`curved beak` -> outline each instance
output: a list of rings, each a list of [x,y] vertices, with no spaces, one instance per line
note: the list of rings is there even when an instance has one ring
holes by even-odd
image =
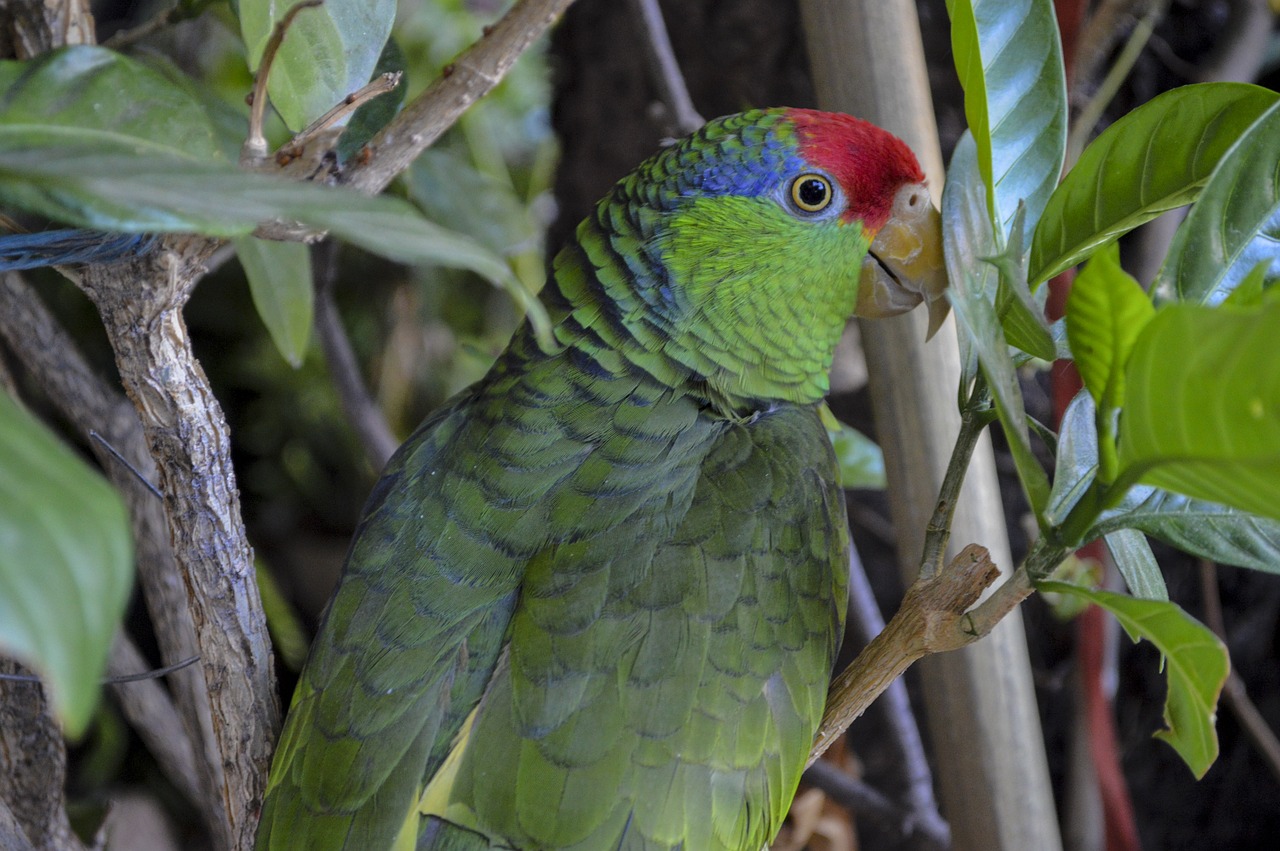
[[[948,315],[949,304],[944,295],[948,282],[944,261],[940,215],[931,202],[927,188],[922,184],[908,184],[900,189],[895,197],[890,218],[873,240],[863,264],[855,315],[870,318],[893,316],[910,310],[923,301],[927,304],[929,319],[927,339],[933,336]]]

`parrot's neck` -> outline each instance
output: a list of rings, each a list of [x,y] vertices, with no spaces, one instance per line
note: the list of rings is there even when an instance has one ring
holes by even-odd
[[[682,387],[732,416],[745,416],[783,403],[814,404],[828,393],[828,370],[846,318],[852,313],[855,291],[836,292],[822,282],[803,281],[787,264],[786,246],[756,245],[755,250],[774,254],[777,269],[763,281],[734,279],[734,270],[704,263],[695,268],[671,268],[658,253],[670,246],[643,234],[643,214],[630,213],[637,226],[630,229],[620,226],[619,215],[604,204],[579,227],[577,241],[555,257],[554,280],[545,296],[556,323],[556,337],[561,344],[594,353],[608,350],[668,386]],[[692,306],[688,295],[698,288],[719,290]],[[773,320],[765,327],[749,317],[763,313]],[[754,301],[744,318],[736,308],[744,301]],[[783,281],[793,281],[786,292],[770,292]]]

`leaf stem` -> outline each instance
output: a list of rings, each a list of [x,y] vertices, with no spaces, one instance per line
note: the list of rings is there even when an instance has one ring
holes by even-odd
[[[962,406],[960,428],[946,470],[934,511],[926,527],[924,547],[920,563],[919,578],[932,579],[942,567],[950,537],[952,523],[961,488],[977,441],[982,432],[995,419],[989,388],[981,371],[974,382],[968,401]]]
[[[301,10],[321,6],[324,0],[303,0],[290,8],[276,25],[264,48],[255,77],[250,103],[250,113],[248,134],[241,151],[241,164],[254,165],[261,163],[267,157],[268,147],[263,130],[265,108],[268,100],[267,87],[269,75],[276,55],[288,29]]]

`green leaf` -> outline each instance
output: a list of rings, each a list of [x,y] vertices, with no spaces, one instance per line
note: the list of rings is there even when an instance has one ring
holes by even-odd
[[[976,352],[979,363],[991,389],[1000,421],[1010,447],[1021,484],[1042,528],[1050,491],[1047,476],[1031,449],[1025,407],[1013,362],[992,305],[975,287],[971,274],[964,270],[962,279],[953,279],[947,294],[955,313],[959,333],[966,337]]]
[[[1122,528],[1134,528],[1196,556],[1218,562],[1280,574],[1280,522],[1251,514],[1229,506],[1197,499],[1150,486],[1139,485],[1131,488],[1117,508],[1104,513],[1090,534],[1105,535]]]
[[[33,151],[47,145],[74,145],[104,153],[123,150],[145,155],[152,153],[201,160],[220,157],[212,126],[201,105],[182,88],[148,67],[112,51],[92,46],[60,48],[29,61],[0,61],[0,149]]]
[[[1026,206],[1019,204],[1006,247],[999,255],[986,259],[1000,272],[995,304],[1007,341],[1017,349],[1043,360],[1054,360],[1055,348],[1042,303],[1038,302],[1028,287],[1025,268],[1026,255],[1023,249],[1023,222]]]
[[[1175,749],[1197,778],[1202,778],[1218,756],[1218,743],[1214,725],[1217,701],[1230,669],[1226,647],[1213,633],[1172,602],[1140,599],[1099,590],[1093,590],[1057,581],[1046,581],[1038,584],[1040,590],[1083,597],[1112,613],[1135,642],[1143,638],[1150,640],[1165,657],[1168,676],[1168,691],[1163,712],[1167,729],[1155,733]]]
[[[470,238],[422,219],[408,202],[388,196],[368,197],[355,192],[244,172],[226,163],[192,162],[164,156],[135,156],[119,152],[106,154],[76,147],[49,147],[39,150],[8,150],[0,143],[0,201],[81,226],[125,232],[194,232],[226,237],[246,236],[261,222],[280,219],[297,221],[330,232],[366,249],[406,263],[434,263],[468,269],[504,288],[525,311],[543,340],[549,333],[549,321],[539,300],[516,279],[505,260]]]
[[[977,166],[977,152],[972,133],[966,130],[957,144],[947,171],[941,206],[945,258],[949,279],[953,281],[965,281],[972,294],[989,302],[993,300],[996,289],[996,270],[981,258],[993,256],[997,251],[990,218],[986,206],[986,191]],[[965,389],[971,384],[978,371],[977,354],[967,334],[958,333],[962,374],[960,386]]]
[[[1146,538],[1140,531],[1125,528],[1113,531],[1105,535],[1105,542],[1119,571],[1132,595],[1141,599],[1168,600],[1168,592],[1162,573]]]
[[[1054,525],[1060,525],[1084,493],[1094,482],[1098,466],[1098,453],[1095,403],[1088,392],[1082,389],[1069,404],[1063,415],[1059,428],[1053,485],[1045,514],[1047,520]]]
[[[884,489],[886,485],[883,452],[877,444],[858,430],[842,422],[835,421],[836,431],[828,424],[828,431],[837,459],[841,487],[848,489],[862,488],[867,489]]]
[[[255,307],[282,356],[294,368],[300,367],[307,348],[312,324],[314,305],[313,283],[309,247],[302,243],[268,241],[252,237],[234,239],[235,249],[246,275]]]
[[[1122,481],[1140,481],[1201,499],[1230,505],[1259,515],[1280,519],[1280,360],[1275,355],[1275,341],[1280,338],[1280,301],[1268,300],[1250,309],[1173,303],[1158,311],[1137,341],[1126,371],[1126,403],[1120,423],[1119,461]]]
[[[133,568],[131,534],[124,506],[111,486],[5,394],[0,391],[0,648],[41,672],[50,688],[53,705],[69,736],[78,737],[85,729],[96,703],[110,645],[128,600]]]
[[[1056,18],[1050,0],[947,0],[955,65],[965,93],[965,113],[976,143],[978,167],[988,190],[987,205],[991,219],[999,224],[998,242],[1002,245],[1020,200],[1026,203],[1026,227],[1034,227],[1059,179],[1066,143],[1066,88]]]
[[[1156,280],[1156,292],[1163,298],[1218,305],[1257,264],[1269,261],[1271,276],[1280,276],[1280,168],[1280,102],[1276,102],[1244,132],[1222,158],[1192,210],[1179,228]]]
[[[1113,243],[1093,257],[1080,272],[1073,284],[1066,304],[1066,326],[1073,357],[1085,386],[1103,411],[1123,405],[1125,392],[1124,368],[1139,334],[1156,312],[1147,295],[1138,282],[1120,267],[1118,246]]]
[[[1186,86],[1160,95],[1116,121],[1090,144],[1050,198],[1032,240],[1030,270],[1033,287],[1087,258],[1097,249],[1164,212],[1194,202],[1223,155],[1258,117],[1280,98],[1276,93],[1250,84],[1208,83]]]
[[[290,129],[297,132],[322,115],[348,95],[368,82],[392,27],[396,9],[395,0],[325,0],[322,6],[302,10],[293,20],[271,67],[268,88],[271,101]],[[275,26],[295,4],[278,0],[241,0],[239,7],[241,31],[247,49],[250,69],[257,71],[266,44]]]

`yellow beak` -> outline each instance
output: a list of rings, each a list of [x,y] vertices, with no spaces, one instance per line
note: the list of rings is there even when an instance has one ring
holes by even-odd
[[[910,310],[923,301],[927,303],[929,325],[926,339],[933,336],[948,315],[949,305],[944,295],[948,282],[944,261],[940,215],[931,202],[927,188],[922,184],[910,184],[901,188],[895,197],[890,218],[873,240],[863,264],[855,315],[870,318],[893,316]]]

